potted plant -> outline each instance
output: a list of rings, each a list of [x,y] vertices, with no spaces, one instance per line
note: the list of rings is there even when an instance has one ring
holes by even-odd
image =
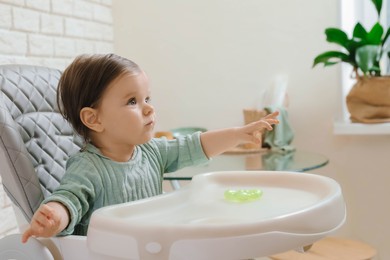
[[[336,28],[327,28],[325,31],[327,41],[341,46],[343,50],[328,51],[320,54],[314,58],[313,67],[322,63],[325,67],[344,62],[350,64],[352,68],[351,76],[356,78],[356,82],[348,94],[346,98],[347,107],[351,115],[351,122],[372,123],[390,122],[390,77],[386,75],[385,66],[390,60],[389,46],[390,42],[390,28],[385,29],[380,23],[380,18],[382,7],[382,0],[371,0],[375,8],[378,15],[377,21],[369,31],[365,29],[361,23],[357,22],[353,30],[351,39],[343,30]]]

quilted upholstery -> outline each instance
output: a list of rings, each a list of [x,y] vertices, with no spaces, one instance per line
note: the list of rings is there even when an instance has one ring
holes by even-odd
[[[48,196],[58,185],[65,171],[64,167],[68,157],[80,149],[82,145],[81,138],[75,135],[72,128],[59,113],[56,103],[56,91],[61,72],[50,68],[27,65],[1,65],[0,70],[0,171],[4,188],[10,198],[22,210],[28,222],[44,197]]]

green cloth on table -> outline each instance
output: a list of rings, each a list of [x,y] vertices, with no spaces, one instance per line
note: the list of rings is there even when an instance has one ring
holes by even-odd
[[[271,152],[262,154],[262,161],[263,167],[265,170],[278,171],[282,171],[287,169],[291,169],[293,164],[294,159],[295,151],[282,151],[284,152],[277,151],[273,151]]]
[[[272,113],[275,111],[279,111],[279,117],[278,115],[279,124],[273,126],[273,131],[266,131],[265,134],[264,143],[270,146],[271,150],[275,151],[286,152],[295,150],[295,148],[290,145],[294,137],[294,134],[288,120],[288,113],[284,107],[271,106],[264,108],[268,113]]]

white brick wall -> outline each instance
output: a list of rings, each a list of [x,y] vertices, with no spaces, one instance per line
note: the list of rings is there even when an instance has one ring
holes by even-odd
[[[42,65],[53,67],[61,69],[65,68],[76,55],[83,53],[102,53],[113,52],[113,31],[112,0],[0,0],[0,64],[15,63],[22,63]]]
[[[26,64],[41,65],[60,69],[64,69],[75,56],[82,53],[104,53],[113,52],[113,37],[112,0],[0,0],[0,64],[19,63]],[[0,177],[0,237],[18,231],[14,214],[10,202],[3,189]]]

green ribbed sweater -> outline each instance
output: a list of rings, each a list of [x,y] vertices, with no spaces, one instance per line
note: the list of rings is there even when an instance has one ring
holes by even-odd
[[[59,235],[86,235],[91,215],[96,209],[106,206],[133,201],[161,194],[162,190],[163,173],[172,172],[187,166],[196,165],[206,162],[208,158],[204,153],[200,141],[200,132],[169,141],[165,138],[153,139],[145,144],[137,146],[131,160],[127,162],[115,162],[102,155],[98,149],[91,144],[87,144],[86,148],[69,159],[66,166],[66,172],[59,187],[47,198],[42,202],[57,201],[66,206],[70,214],[70,222],[66,229]]]

